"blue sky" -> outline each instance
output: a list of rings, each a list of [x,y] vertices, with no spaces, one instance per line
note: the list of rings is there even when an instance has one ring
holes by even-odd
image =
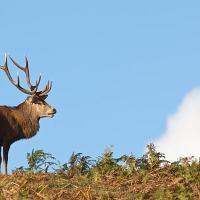
[[[41,149],[52,154],[63,163],[67,161],[72,151],[79,152],[95,157],[100,155],[106,147],[113,145],[116,155],[133,153],[140,156],[143,152],[145,145],[159,137],[165,130],[167,117],[175,111],[185,95],[192,89],[200,85],[200,30],[199,26],[200,16],[200,1],[191,1],[112,1],[30,1],[22,0],[18,1],[7,1],[1,2],[0,22],[1,31],[0,44],[0,56],[2,65],[4,61],[4,53],[8,53],[20,63],[24,63],[24,56],[28,56],[32,80],[36,79],[41,72],[43,87],[48,79],[53,80],[53,88],[47,101],[56,107],[58,112],[54,119],[42,119],[39,133],[33,139],[20,141],[12,145],[9,157],[9,168],[13,169],[26,164],[26,153],[34,149]],[[27,98],[9,83],[4,73],[0,73],[1,105],[17,105]]]

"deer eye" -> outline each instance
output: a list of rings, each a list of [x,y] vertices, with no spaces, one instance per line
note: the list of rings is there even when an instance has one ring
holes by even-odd
[[[32,103],[37,104],[42,104],[42,102],[37,99],[33,99]]]
[[[44,105],[44,103],[40,101],[38,101],[37,104],[42,105]]]

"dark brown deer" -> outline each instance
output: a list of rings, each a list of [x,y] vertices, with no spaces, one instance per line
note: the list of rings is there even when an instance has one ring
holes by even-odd
[[[46,103],[45,101],[52,86],[52,82],[48,82],[46,86],[43,91],[38,91],[38,87],[40,83],[41,75],[34,86],[31,84],[29,72],[28,61],[26,57],[26,65],[24,68],[17,63],[9,56],[10,60],[12,61],[14,65],[24,72],[26,76],[26,82],[29,88],[30,89],[26,89],[21,86],[19,76],[19,74],[17,78],[17,82],[13,80],[9,71],[7,61],[7,56],[5,56],[5,63],[2,67],[0,64],[0,67],[6,74],[11,83],[15,86],[22,92],[29,95],[24,102],[14,107],[4,106],[0,106],[0,166],[2,161],[1,151],[1,147],[3,147],[4,172],[6,176],[7,174],[8,152],[11,144],[18,140],[23,139],[27,139],[33,137],[38,132],[39,128],[39,122],[41,118],[46,117],[53,117],[56,112],[56,109]]]

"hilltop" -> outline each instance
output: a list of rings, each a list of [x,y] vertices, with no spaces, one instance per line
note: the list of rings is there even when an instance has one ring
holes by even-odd
[[[0,176],[0,199],[74,199],[94,200],[99,199],[103,200],[110,199],[119,199],[121,200],[136,199],[140,200],[145,199],[151,200],[156,199],[178,199],[182,200],[189,199],[200,199],[200,162],[193,158],[182,158],[176,162],[171,163],[167,161],[162,153],[156,151],[154,145],[150,144],[148,146],[148,152],[138,159],[132,155],[123,155],[118,158],[113,158],[113,152],[108,149],[96,160],[92,160],[89,156],[85,156],[80,153],[73,153],[67,163],[60,165],[52,155],[41,150],[35,150],[27,154],[28,168],[21,167],[13,171],[11,176]]]

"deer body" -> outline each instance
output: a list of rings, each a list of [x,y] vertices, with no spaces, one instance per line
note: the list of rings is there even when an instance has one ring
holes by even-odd
[[[39,129],[39,120],[28,108],[22,104],[20,104],[20,105],[16,107],[12,107],[2,106],[0,108],[0,125],[1,123],[0,130],[0,144],[2,145],[4,141],[6,141],[12,144],[14,142],[20,139],[25,138],[29,138],[35,135]]]
[[[0,166],[2,161],[1,152],[1,147],[3,147],[3,154],[4,166],[5,174],[7,175],[8,152],[11,144],[21,139],[27,139],[33,137],[38,132],[40,127],[39,122],[41,118],[46,117],[53,117],[56,112],[56,109],[50,106],[45,100],[48,96],[47,94],[50,90],[52,86],[48,83],[43,91],[37,92],[37,89],[40,82],[40,77],[37,83],[36,81],[36,86],[32,86],[30,83],[29,71],[28,66],[28,62],[26,59],[26,68],[23,68],[16,63],[16,62],[11,59],[16,66],[25,71],[26,75],[27,82],[31,90],[29,91],[21,87],[19,83],[19,77],[17,85],[13,80],[8,70],[7,63],[7,56],[6,61],[4,67],[0,66],[6,73],[9,79],[18,89],[27,94],[31,95],[22,103],[17,106],[13,107],[5,106],[0,106]]]

